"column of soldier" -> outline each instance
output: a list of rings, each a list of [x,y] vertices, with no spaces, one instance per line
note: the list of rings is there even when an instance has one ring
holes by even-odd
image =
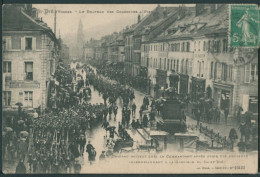
[[[111,117],[112,111],[115,110],[114,113],[116,116],[118,107],[117,107],[115,101],[116,103],[117,98],[121,98],[123,102],[122,109],[122,125],[124,128],[128,128],[130,124],[130,120],[131,114],[135,117],[136,109],[136,105],[134,101],[135,97],[134,90],[131,88],[114,80],[112,80],[107,76],[102,74],[101,70],[98,70],[96,75],[90,69],[87,73],[89,80],[90,84],[101,94],[102,93],[103,94],[104,104],[107,104],[107,99],[110,104],[110,105],[107,112],[109,113],[109,117]],[[148,123],[148,117],[145,113],[143,116],[143,111],[148,109],[149,104],[149,100],[148,97],[144,97],[142,106],[141,107],[139,113],[142,122],[141,123],[139,119],[131,121],[131,125],[134,129],[135,128],[147,127]],[[157,104],[154,99],[151,104],[151,108],[152,107],[159,110],[159,104]],[[149,115],[152,121],[155,117],[155,111],[152,111]]]
[[[64,93],[69,91],[67,87],[59,90],[63,94],[57,94],[58,100],[63,102],[63,104],[59,104],[58,109],[53,109],[56,111],[49,111],[43,115],[31,117],[27,116],[23,119],[16,121],[14,117],[9,120],[3,134],[3,159],[7,158],[13,163],[17,160],[19,160],[16,170],[17,173],[65,173],[75,171],[77,163],[75,163],[75,159],[81,155],[83,155],[84,147],[86,143],[85,134],[86,129],[91,128],[98,122],[102,120],[104,115],[107,115],[107,108],[103,103],[94,105],[84,102],[78,103],[78,99],[73,99],[69,96],[67,101],[70,106],[67,107],[63,106],[66,102],[66,98],[62,99]],[[22,113],[21,109],[17,109]],[[80,146],[80,153],[78,150]]]

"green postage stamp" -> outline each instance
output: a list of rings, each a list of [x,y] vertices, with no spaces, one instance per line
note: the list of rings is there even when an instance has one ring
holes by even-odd
[[[259,9],[257,5],[252,4],[250,5],[230,5],[230,30],[229,39],[230,47],[258,47],[259,45],[259,34],[260,36],[259,30],[260,26]]]

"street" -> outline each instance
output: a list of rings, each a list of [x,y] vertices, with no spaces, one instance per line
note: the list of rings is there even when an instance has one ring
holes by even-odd
[[[95,157],[99,157],[99,156],[103,150],[106,150],[105,142],[106,138],[104,137],[106,133],[106,131],[100,126],[95,127],[91,130],[87,130],[85,134],[86,134],[86,137],[87,141],[90,140],[92,144],[95,148],[97,152],[97,156]],[[208,126],[209,129],[214,129],[214,130],[219,132],[223,136],[228,136],[229,130],[235,126],[231,125],[226,125],[224,121],[224,118],[222,116],[221,121],[222,119],[221,124],[213,124],[203,123],[203,125]],[[118,106],[118,113],[116,119],[114,119],[114,115],[112,113],[112,116],[111,120],[107,119],[108,120],[110,125],[116,127],[116,130],[118,130],[118,123],[123,121],[122,120],[122,101],[120,97],[116,102]],[[134,89],[135,98],[134,101],[137,106],[136,114],[134,118],[131,114],[131,122],[133,119],[137,119],[139,118],[139,114],[138,113],[143,103],[143,98],[147,95],[138,91]],[[193,129],[192,131],[197,133],[199,137],[203,139],[207,139],[207,137],[202,134],[199,133],[199,131],[196,127],[197,122],[189,116],[186,116],[186,122],[188,126],[189,129]],[[168,141],[167,150],[164,152],[170,152],[179,151],[178,146],[173,135],[169,135],[168,137]],[[88,102],[92,104],[96,104],[97,103],[99,104],[104,102],[102,98],[102,94],[99,94],[98,91],[94,90],[93,86],[91,86],[92,93],[92,97],[91,98]],[[86,172],[90,169],[88,168],[93,168],[93,163],[91,167],[88,161],[88,157],[87,153],[84,153],[84,156],[82,164],[83,164],[82,169],[83,169],[82,173]],[[237,146],[234,151],[238,151]],[[95,163],[98,163],[98,159],[99,158],[95,159],[97,160]],[[96,73],[95,69],[93,73]],[[161,117],[158,114],[157,117]],[[207,140],[210,142],[210,139]],[[90,68],[94,69],[93,67]]]
[[[257,166],[258,142],[258,83],[257,34],[253,28],[258,22],[258,9],[255,5],[221,4],[114,4],[82,4],[78,5],[64,4],[11,4],[3,4],[2,66],[2,151],[3,173],[20,174],[75,174],[98,173],[178,173],[254,173]],[[246,157],[239,158],[242,153]],[[254,164],[249,166],[248,161]]]

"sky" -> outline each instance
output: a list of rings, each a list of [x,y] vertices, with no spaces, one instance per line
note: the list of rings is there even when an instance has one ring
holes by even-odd
[[[146,15],[158,5],[153,4],[151,5],[132,5],[104,4],[100,5],[94,4],[96,5],[88,4],[77,4],[73,5],[73,4],[68,5],[60,4],[38,4],[33,6],[38,9],[38,16],[42,17],[43,21],[47,23],[53,30],[54,26],[54,13],[50,11],[55,9],[58,11],[56,16],[57,26],[56,28],[58,33],[60,29],[61,36],[68,34],[72,34],[77,32],[79,21],[81,18],[84,30],[92,29],[98,26],[104,26],[104,29],[108,31],[111,26],[115,22],[123,20],[122,25],[120,30],[124,28],[126,25],[130,25],[136,23],[138,14],[134,12],[122,13],[122,11],[132,11],[143,12],[143,16]],[[106,11],[111,11],[115,13],[109,13]],[[102,11],[104,13],[99,13]]]
[[[76,34],[80,18],[82,21],[84,31],[95,31],[95,28],[99,28],[103,27],[105,32],[111,33],[111,29],[115,30],[113,24],[117,25],[116,29],[121,30],[127,26],[127,25],[131,25],[137,22],[138,12],[143,17],[149,13],[156,8],[157,4],[67,4],[37,4],[32,5],[38,9],[38,16],[42,17],[43,21],[47,23],[53,30],[54,28],[54,13],[50,10],[57,10],[56,19],[57,23],[56,27],[58,35],[60,30],[61,36],[65,36],[68,34]],[[87,34],[88,37],[100,38],[97,34]],[[163,6],[179,6],[177,5],[168,5],[164,4]],[[104,13],[100,13],[101,10]],[[114,13],[108,13],[112,11]],[[129,11],[131,12],[124,12]]]
[[[83,25],[84,39],[86,41],[90,39],[90,38],[99,39],[103,36],[117,32],[123,30],[126,26],[130,26],[137,23],[138,15],[139,13],[143,19],[147,15],[159,5],[157,4],[33,4],[33,8],[34,7],[38,9],[38,15],[54,32],[54,11],[56,8],[56,37],[59,37],[59,33],[63,42],[69,46],[71,54],[74,55],[76,46],[76,36],[80,19],[81,19]],[[169,6],[173,7],[180,6],[177,4],[162,4],[161,7]]]

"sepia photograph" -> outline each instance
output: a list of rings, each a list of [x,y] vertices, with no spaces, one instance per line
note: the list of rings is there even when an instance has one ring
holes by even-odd
[[[260,19],[259,6],[255,4],[43,4],[20,4],[2,4],[2,173],[8,174],[152,174],[256,174],[258,170],[258,51],[260,44]]]

